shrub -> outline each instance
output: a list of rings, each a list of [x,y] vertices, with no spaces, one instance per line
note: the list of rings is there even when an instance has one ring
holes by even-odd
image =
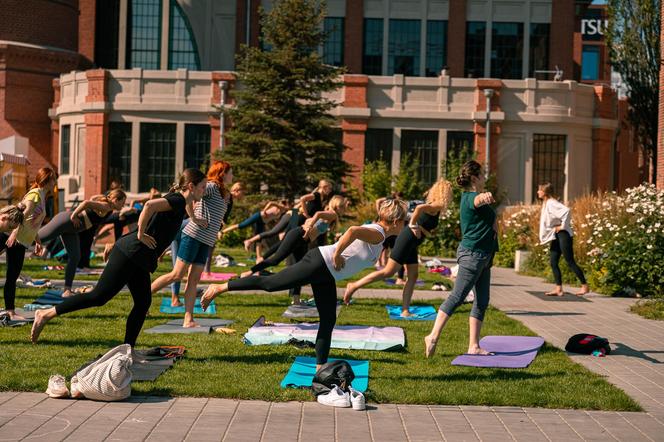
[[[405,200],[409,200],[422,199],[423,194],[426,189],[419,176],[419,159],[406,154],[401,157],[399,172],[394,178],[393,185],[394,192],[400,192]]]
[[[494,261],[495,265],[505,267],[514,267],[515,252],[518,250],[528,250],[529,246],[536,238],[537,233],[533,228],[531,220],[540,214],[540,207],[531,205],[522,205],[508,208],[499,215],[499,251],[496,253]]]
[[[392,185],[391,183],[392,179],[391,171],[388,168],[387,164],[384,161],[379,160],[375,161],[367,162],[362,173],[362,181],[364,193],[364,198],[368,201],[374,201],[379,198],[384,197],[390,194]]]

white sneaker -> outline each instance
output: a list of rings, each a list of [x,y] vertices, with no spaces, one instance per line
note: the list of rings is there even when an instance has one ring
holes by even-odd
[[[333,384],[333,389],[329,393],[320,395],[317,396],[317,401],[321,404],[336,407],[346,408],[351,407],[350,395],[342,390],[337,386]]]
[[[366,409],[366,401],[364,395],[359,391],[349,386],[349,391],[350,399],[352,406],[353,410],[361,411]]]
[[[62,375],[56,374],[57,375],[52,375],[49,379],[48,387],[46,393],[49,397],[54,398],[64,398],[69,397],[69,391],[65,383],[65,379]]]

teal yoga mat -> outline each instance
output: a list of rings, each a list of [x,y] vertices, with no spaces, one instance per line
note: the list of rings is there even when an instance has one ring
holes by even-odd
[[[172,307],[170,297],[162,297],[160,308],[160,313],[173,314],[185,314],[185,309],[184,305],[177,307]],[[214,301],[212,301],[207,310],[203,311],[200,303],[200,299],[197,298],[195,304],[194,310],[194,314],[216,314],[216,307]],[[184,304],[184,298],[180,297],[180,302]]]
[[[281,388],[286,388],[291,387],[295,388],[310,387],[316,371],[316,359],[312,357],[304,357],[298,356],[290,368],[287,374],[281,383]],[[355,375],[352,385],[358,391],[364,392],[368,389],[369,364],[369,360],[353,360],[345,359],[351,366]],[[330,358],[329,361],[334,361],[334,358]]]
[[[420,306],[410,306],[409,311],[412,315],[408,317],[402,317],[401,314],[402,307],[394,305],[387,305],[386,308],[388,312],[390,319],[397,320],[406,320],[429,321],[435,320],[437,314],[436,309],[432,306],[428,305]]]
[[[47,289],[45,293],[34,301],[32,302],[35,304],[42,304],[55,305],[59,304],[63,302],[62,293],[63,291],[60,289]]]

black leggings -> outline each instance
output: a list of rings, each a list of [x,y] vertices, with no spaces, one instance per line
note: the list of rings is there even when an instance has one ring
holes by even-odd
[[[575,261],[573,251],[573,239],[567,231],[562,230],[556,234],[556,238],[551,242],[550,249],[550,262],[556,286],[557,285],[562,285],[562,277],[559,264],[561,253],[569,267],[575,274],[581,283],[582,284],[586,284],[586,280],[582,270],[580,268]]]
[[[308,250],[309,242],[303,238],[304,230],[301,226],[291,230],[287,233],[282,241],[278,243],[278,247],[265,259],[251,268],[251,272],[258,272],[272,266],[276,266],[290,255],[292,254],[297,263],[304,257]],[[296,295],[300,295],[301,286],[290,288],[289,293],[291,296]]]
[[[86,230],[83,224],[83,219],[79,220],[81,224],[77,229],[73,224],[70,218],[72,211],[65,211],[59,213],[47,224],[40,229],[38,235],[42,243],[56,239],[59,235],[63,243],[67,253],[68,259],[65,269],[65,288],[72,288],[77,266],[79,263],[81,255],[79,232]]]
[[[4,233],[0,233],[0,252],[6,249],[6,260],[7,266],[6,279],[4,287],[4,295],[5,309],[10,310],[15,310],[15,303],[16,283],[23,266],[26,249],[27,248],[17,242],[11,247],[7,247],[6,242],[8,239],[8,235]]]
[[[229,281],[228,286],[230,291],[264,290],[270,292],[282,290],[304,285],[311,284],[317,309],[319,314],[320,321],[315,344],[317,365],[326,363],[329,355],[332,333],[336,320],[337,297],[335,280],[329,271],[318,248],[310,250],[299,262],[273,275],[267,276],[253,276]]]
[[[134,304],[127,320],[124,342],[134,347],[152,300],[150,285],[151,284],[149,271],[142,268],[128,258],[120,251],[114,248],[111,253],[107,264],[94,289],[90,292],[65,298],[63,302],[55,307],[57,315],[97,306],[103,306],[121,291],[126,284],[133,299]]]

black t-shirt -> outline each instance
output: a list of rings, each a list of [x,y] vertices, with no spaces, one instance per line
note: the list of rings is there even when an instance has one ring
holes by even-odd
[[[147,270],[151,273],[155,271],[158,263],[158,259],[164,251],[171,243],[179,231],[186,212],[186,201],[182,194],[178,193],[169,193],[163,197],[170,203],[171,210],[156,213],[149,221],[145,233],[153,237],[157,244],[155,249],[151,249],[137,239],[137,231],[129,233],[121,238],[116,242],[115,247],[136,264],[142,268]]]
[[[310,201],[306,202],[306,207],[305,205],[307,216],[312,217],[316,212],[324,210],[323,209],[322,195],[318,192],[313,192],[314,199]]]

